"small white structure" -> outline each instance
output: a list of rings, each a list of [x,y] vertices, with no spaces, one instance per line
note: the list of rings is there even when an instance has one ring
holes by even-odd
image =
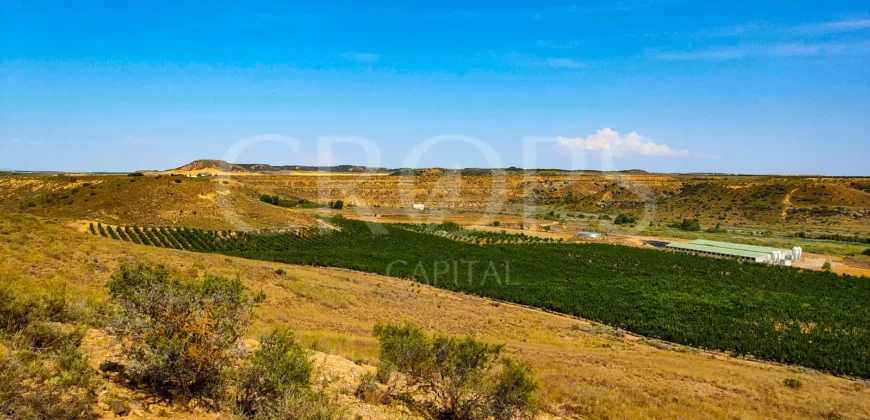
[[[600,234],[602,233],[594,232],[581,232],[577,234],[580,238],[589,239],[600,239],[602,235]]]
[[[792,248],[792,260],[797,261],[803,260],[802,259],[802,248],[800,247],[796,247]]]
[[[412,205],[413,209],[415,209],[420,211],[424,211],[425,209],[425,205],[423,204],[414,204]]]

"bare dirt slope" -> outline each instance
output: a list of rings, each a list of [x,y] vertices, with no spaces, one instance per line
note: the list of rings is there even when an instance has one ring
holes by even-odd
[[[490,342],[507,344],[506,351],[532,364],[549,413],[570,418],[823,418],[830,415],[845,418],[865,418],[870,411],[870,384],[791,367],[731,358],[723,355],[699,352],[623,335],[608,328],[549,313],[448,292],[398,279],[333,269],[292,266],[142,246],[86,235],[68,228],[4,213],[0,219],[0,279],[39,289],[64,280],[70,293],[80,298],[102,299],[106,280],[119,264],[142,261],[162,264],[188,278],[208,273],[240,276],[250,288],[266,292],[267,302],[257,310],[259,320],[251,333],[252,338],[274,325],[286,325],[312,348],[372,366],[376,363],[377,349],[370,331],[376,322],[415,322],[429,331],[463,335],[469,334]],[[804,386],[799,390],[783,385],[784,379],[798,379]]]

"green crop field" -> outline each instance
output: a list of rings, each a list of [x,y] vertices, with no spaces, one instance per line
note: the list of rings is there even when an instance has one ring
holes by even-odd
[[[602,322],[640,334],[687,345],[815,368],[835,373],[870,378],[870,279],[695,256],[686,254],[600,244],[556,244],[500,233],[463,238],[460,232],[368,223],[337,218],[329,221],[341,230],[313,230],[279,233],[246,233],[167,228],[112,227],[99,225],[90,232],[103,236],[159,246],[297,264],[339,267],[411,279],[447,289],[533,306]]]

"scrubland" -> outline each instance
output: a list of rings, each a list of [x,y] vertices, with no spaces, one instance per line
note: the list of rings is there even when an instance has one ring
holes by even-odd
[[[462,336],[467,334],[491,343],[506,343],[506,353],[530,364],[540,385],[547,415],[583,418],[735,418],[863,418],[870,410],[870,389],[865,381],[840,378],[806,369],[733,358],[633,336],[605,326],[537,310],[436,289],[404,280],[335,269],[296,266],[136,245],[85,235],[42,219],[4,214],[0,226],[0,254],[4,255],[0,275],[3,281],[31,291],[47,290],[62,282],[71,297],[96,301],[106,299],[106,282],[120,264],[141,262],[162,264],[180,277],[192,279],[207,273],[240,278],[249,289],[266,293],[266,301],[256,309],[256,320],[248,335],[255,337],[275,326],[289,326],[308,347],[374,366],[377,361],[377,343],[370,333],[375,323],[412,321],[428,331]],[[799,381],[801,388],[786,385]]]

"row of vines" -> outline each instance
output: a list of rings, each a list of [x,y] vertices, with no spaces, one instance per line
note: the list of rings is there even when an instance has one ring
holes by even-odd
[[[870,279],[813,271],[692,256],[688,254],[600,244],[506,243],[469,243],[398,225],[384,225],[336,218],[328,221],[338,230],[287,232],[219,232],[180,228],[95,227],[93,234],[140,243],[294,264],[340,267],[410,279],[447,289],[528,305],[594,320],[647,336],[701,348],[715,349],[767,360],[812,367],[834,373],[870,378]]]

